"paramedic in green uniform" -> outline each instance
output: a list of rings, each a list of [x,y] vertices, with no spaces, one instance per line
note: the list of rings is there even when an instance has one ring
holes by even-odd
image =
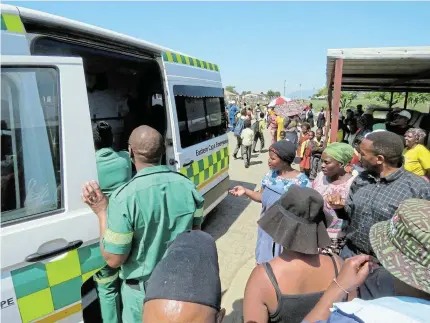
[[[119,188],[113,193],[108,201],[106,197],[101,191],[97,182],[86,183],[83,187],[82,196],[83,201],[89,205],[98,217],[100,226],[101,238],[100,249],[108,265],[113,268],[121,267],[120,275],[123,280],[121,288],[121,296],[123,304],[122,318],[124,323],[142,322],[142,308],[145,295],[144,285],[149,278],[155,266],[163,257],[167,248],[177,235],[187,230],[194,229],[199,229],[203,218],[203,208],[204,200],[192,182],[181,174],[171,170],[166,166],[160,164],[164,149],[163,139],[160,133],[147,126],[140,126],[133,131],[129,140],[129,152],[132,160],[136,167],[137,173],[130,181]]]
[[[102,121],[94,125],[93,130],[93,137],[96,153],[96,163],[100,187],[102,192],[109,198],[112,193],[119,187],[130,180],[132,172],[131,160],[127,151],[115,152],[112,147],[113,143],[113,135],[111,126],[107,123]],[[117,323],[121,322],[121,313],[120,306],[121,302],[120,295],[120,288],[119,269],[110,267],[107,265],[94,275],[99,297],[102,317],[104,323]]]

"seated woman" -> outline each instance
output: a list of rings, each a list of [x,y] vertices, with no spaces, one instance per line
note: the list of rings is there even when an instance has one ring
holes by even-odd
[[[419,128],[410,128],[405,134],[405,149],[403,153],[404,159],[404,167],[406,170],[424,178],[425,180],[430,181],[430,152],[423,144],[426,136],[426,132]]]
[[[324,150],[321,158],[322,162],[321,167],[322,171],[317,176],[312,185],[313,188],[321,194],[324,200],[324,211],[326,215],[334,218],[328,229],[328,233],[331,240],[330,247],[326,249],[322,252],[338,254],[344,245],[346,235],[344,221],[336,217],[336,213],[327,201],[327,196],[333,195],[341,195],[343,199],[346,199],[351,185],[355,178],[352,174],[345,170],[351,161],[354,155],[354,149],[349,145],[345,143],[334,143],[327,146]]]
[[[267,212],[265,216],[258,221],[259,226],[277,243],[283,246],[282,254],[267,263],[257,266],[253,271],[246,286],[243,309],[245,322],[265,323],[270,322],[301,322],[306,315],[316,304],[338,273],[343,261],[337,256],[320,254],[319,250],[328,246],[330,242],[325,225],[332,219],[326,219],[323,209],[324,202],[320,194],[314,190],[293,185]]]

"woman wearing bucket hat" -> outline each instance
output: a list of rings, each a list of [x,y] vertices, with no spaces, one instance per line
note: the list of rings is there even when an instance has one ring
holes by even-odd
[[[345,243],[345,222],[341,219],[337,218],[336,213],[327,200],[328,196],[336,194],[342,196],[343,199],[346,199],[351,185],[356,177],[346,171],[346,167],[351,161],[354,155],[354,149],[349,145],[345,143],[334,143],[327,146],[323,152],[321,158],[322,162],[321,166],[322,170],[317,176],[312,185],[313,188],[321,194],[324,200],[324,212],[335,219],[329,226],[327,230],[331,240],[330,248],[323,249],[325,253],[331,253],[338,254]]]
[[[330,222],[332,218],[327,218],[323,211],[324,202],[320,194],[311,188],[304,188],[294,185],[274,204],[268,209],[265,216],[258,221],[259,226],[277,243],[283,246],[282,254],[272,260],[254,269],[247,283],[244,300],[244,322],[301,322],[305,316],[315,305],[336,276],[343,261],[337,256],[320,254],[319,250],[328,246],[330,242],[325,225]]]
[[[332,283],[324,295],[315,307],[305,318],[304,322],[325,322],[328,318],[328,322],[350,323],[363,322],[429,322],[430,312],[430,230],[430,201],[419,199],[410,199],[402,202],[391,220],[380,222],[372,226],[369,234],[372,247],[380,263],[393,277],[395,293],[396,297],[384,297],[371,300],[354,299],[352,302],[340,303],[348,293],[353,292],[366,281],[374,266],[372,258],[367,255],[359,255],[346,260],[336,282]]]
[[[270,170],[264,177],[261,183],[261,188],[259,192],[244,188],[243,186],[235,186],[230,192],[232,195],[237,197],[245,195],[253,200],[262,204],[261,218],[265,215],[265,211],[274,203],[294,184],[303,187],[310,186],[310,182],[306,176],[298,171],[294,170],[291,165],[295,157],[295,145],[289,141],[281,140],[269,147],[269,156],[268,163]],[[258,233],[256,251],[255,253],[257,265],[268,261],[279,254],[281,247],[273,244],[273,239],[258,227]]]

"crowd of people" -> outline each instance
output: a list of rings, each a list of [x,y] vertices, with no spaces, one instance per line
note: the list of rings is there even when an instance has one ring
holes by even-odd
[[[430,153],[423,144],[426,134],[423,130],[410,127],[401,134],[405,127],[397,118],[405,118],[401,111],[389,117],[385,129],[374,129],[373,116],[360,108],[339,119],[340,134],[334,143],[324,133],[325,111],[318,112],[315,131],[311,106],[303,118],[280,118],[274,111],[258,106],[253,109],[234,109],[229,121],[238,143],[232,157],[237,158],[240,149],[246,167],[250,166],[250,157],[260,139],[260,152],[264,147],[264,132],[268,129],[272,138],[268,160],[269,171],[262,178],[260,191],[255,191],[237,185],[229,191],[235,198],[245,196],[262,205],[260,217],[256,224],[258,234],[255,255],[256,266],[248,280],[244,296],[243,314],[245,322],[366,322],[377,316],[381,322],[392,322],[404,317],[413,322],[424,322],[430,315],[430,184],[428,180],[430,168]],[[92,181],[83,185],[82,198],[98,217],[100,228],[100,248],[107,265],[95,277],[104,322],[222,322],[225,312],[221,307],[221,289],[216,246],[213,238],[199,230],[202,222],[204,200],[190,180],[160,163],[165,147],[160,132],[147,126],[137,127],[130,136],[128,154],[113,151],[111,129],[107,123],[98,123],[93,130],[99,181]],[[132,164],[138,172],[132,177]],[[402,130],[394,131],[399,124]]]
[[[420,274],[430,275],[430,244],[416,236],[420,232],[428,232],[430,196],[429,174],[430,170],[430,153],[423,143],[427,135],[424,130],[408,126],[407,122],[411,117],[409,112],[396,110],[388,115],[384,129],[376,127],[371,111],[364,111],[360,105],[355,112],[347,110],[346,115],[339,118],[339,129],[335,143],[324,135],[325,115],[323,108],[317,116],[317,129],[313,132],[308,112],[304,117],[281,118],[274,109],[268,111],[272,144],[269,149],[269,171],[262,179],[260,191],[256,192],[237,185],[230,192],[235,197],[246,196],[262,204],[255,255],[257,265],[248,281],[244,299],[244,322],[302,322],[306,315],[312,321],[316,316],[310,314],[320,307],[321,300],[330,299],[325,296],[330,289],[343,291],[351,299],[371,300],[402,295],[415,296],[420,294],[420,299],[430,300],[427,290],[429,284],[421,280],[411,283]],[[372,272],[367,271],[359,285],[345,288],[336,278],[343,267],[352,262],[359,262],[361,267],[373,267]],[[407,216],[399,237],[393,238],[397,233],[396,223],[401,216]],[[386,256],[390,251],[401,255],[407,259],[396,259],[397,265],[393,267],[393,256]],[[294,128],[294,133],[287,138],[285,129]],[[417,273],[411,272],[414,265],[421,269]],[[365,304],[355,301],[356,307],[361,308]],[[299,165],[300,172],[291,166],[295,163]],[[396,289],[407,290],[406,295]],[[350,322],[344,318],[338,322]],[[427,305],[430,311],[430,303],[422,301]],[[328,310],[323,318],[328,319]],[[280,123],[284,129],[279,132]],[[415,244],[412,251],[409,244]],[[418,231],[405,233],[414,229]]]

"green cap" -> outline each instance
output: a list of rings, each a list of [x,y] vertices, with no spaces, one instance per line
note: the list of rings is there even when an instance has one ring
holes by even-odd
[[[380,222],[372,226],[370,232],[370,241],[373,249],[378,259],[386,270],[400,280],[415,288],[430,294],[430,201],[418,199],[408,199],[401,203],[392,219],[384,222]]]

